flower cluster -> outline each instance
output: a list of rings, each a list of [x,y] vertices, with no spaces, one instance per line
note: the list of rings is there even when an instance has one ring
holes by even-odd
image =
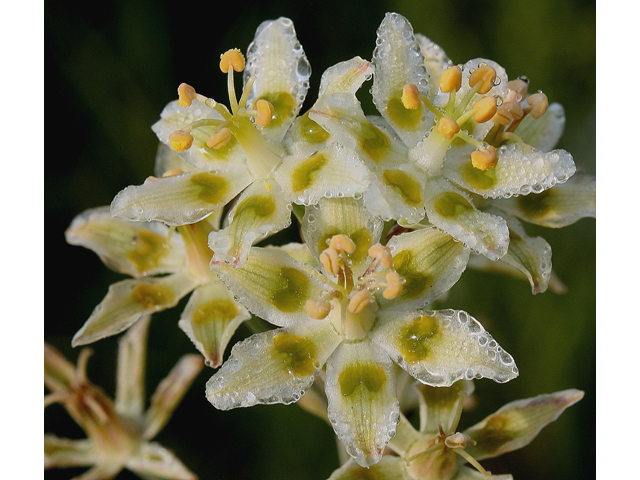
[[[381,478],[477,478],[460,463],[469,462],[487,476],[476,460],[524,446],[545,425],[582,396],[581,392],[569,391],[510,404],[482,423],[461,433],[454,431],[472,379],[489,378],[502,384],[519,375],[514,360],[473,317],[461,310],[434,310],[429,306],[453,287],[467,267],[518,273],[529,281],[534,294],[558,284],[551,272],[551,248],[543,238],[528,236],[521,221],[556,228],[595,214],[595,178],[578,174],[570,153],[554,148],[564,128],[564,109],[541,92],[530,93],[527,77],[509,78],[501,65],[482,57],[456,65],[429,39],[414,32],[406,17],[391,12],[381,21],[371,61],[357,57],[329,67],[321,76],[318,99],[303,113],[311,69],[290,19],[263,22],[245,54],[234,48],[220,56],[220,69],[227,77],[229,107],[201,94],[188,84],[178,86],[178,99],[168,104],[153,128],[160,141],[155,174],[141,185],[125,187],[108,207],[92,209],[76,217],[66,233],[67,242],[93,249],[108,266],[133,278],[115,283],[73,339],[73,346],[87,344],[147,322],[152,313],[172,307],[192,291],[179,323],[211,368],[220,367],[206,385],[206,398],[218,409],[298,401],[325,414],[351,459],[330,478],[356,478],[356,469],[375,466]],[[421,427],[417,432],[403,416],[399,384],[408,374],[419,382]],[[235,345],[223,363],[225,347],[239,325],[254,315],[276,327],[253,335]],[[296,223],[302,242],[270,246],[255,245]],[[123,454],[105,446],[99,458],[123,468],[139,443]],[[356,94],[367,81],[378,115],[366,115]],[[235,74],[243,72],[243,87],[238,99]]]

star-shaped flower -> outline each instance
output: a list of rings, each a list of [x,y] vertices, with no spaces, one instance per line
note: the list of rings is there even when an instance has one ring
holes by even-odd
[[[167,377],[160,383],[152,397],[150,407],[144,411],[144,385],[146,346],[149,321],[148,316],[141,320],[122,337],[119,346],[117,380],[115,401],[86,378],[86,364],[91,351],[87,349],[82,350],[76,368],[55,349],[45,343],[44,354],[44,381],[51,393],[45,396],[45,406],[59,401],[87,435],[87,439],[79,440],[60,438],[51,434],[44,434],[44,468],[92,467],[75,479],[80,480],[105,480],[113,478],[125,468],[146,479],[196,480],[196,476],[184,466],[174,454],[152,440],[169,420],[174,410],[203,366],[201,356],[193,354],[183,356]]]
[[[290,245],[283,249],[253,247],[244,268],[236,269],[223,262],[215,262],[211,267],[250,311],[280,328],[254,335],[234,346],[230,357],[207,384],[207,398],[219,409],[274,403],[293,403],[301,397],[319,375],[324,379],[329,419],[347,450],[360,465],[367,466],[378,462],[400,419],[393,361],[423,383],[445,387],[460,379],[487,377],[503,383],[517,376],[518,371],[511,356],[502,349],[476,320],[463,311],[446,310],[428,311],[420,308],[436,299],[456,282],[467,264],[469,250],[448,235],[432,227],[394,236],[384,246],[379,242],[384,222],[364,208],[362,201],[350,198],[324,200],[306,209],[302,224],[302,233],[307,245]]]
[[[512,480],[512,475],[493,475],[480,465],[479,460],[495,457],[528,445],[544,427],[558,418],[565,409],[579,401],[585,392],[572,389],[511,402],[477,424],[461,432],[457,430],[465,398],[473,392],[473,382],[464,380],[444,388],[435,388],[425,385],[418,385],[420,408],[420,426],[418,431],[402,414],[395,438],[390,442],[389,447],[397,455],[385,455],[379,463],[366,470],[351,459],[330,476],[330,480],[353,480],[361,478],[375,478],[381,480],[479,480],[483,479],[502,480]]]

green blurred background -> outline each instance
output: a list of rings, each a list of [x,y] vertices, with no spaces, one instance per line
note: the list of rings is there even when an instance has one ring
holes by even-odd
[[[229,4],[131,0],[92,2],[45,1],[45,43],[48,128],[54,127],[55,148],[63,151],[62,157],[46,161],[45,204],[48,285],[64,280],[64,294],[48,295],[44,338],[75,362],[79,350],[70,348],[70,340],[105,294],[109,285],[123,277],[105,268],[91,251],[65,244],[63,233],[75,215],[88,208],[109,204],[119,190],[152,174],[157,140],[150,128],[166,103],[176,98],[176,86],[185,81],[204,94],[226,103],[226,82],[217,65],[220,53],[235,46],[245,51],[261,21],[286,16],[292,19],[313,70],[306,108],[316,98],[320,76],[329,65],[357,56],[371,58],[377,28],[387,10],[399,12],[411,21],[416,32],[423,33],[442,46],[456,64],[478,56],[493,59],[505,67],[510,76],[528,75],[533,90],[541,90],[566,107],[567,127],[559,147],[572,152],[580,170],[595,175],[595,1],[563,0],[510,1],[385,1],[351,2],[332,0],[322,2],[276,1]],[[559,230],[527,227],[529,235],[542,235],[553,247],[555,271],[570,290],[565,296],[548,292],[533,297],[527,282],[467,270],[442,308],[464,309],[480,320],[506,350],[513,354],[520,369],[520,378],[502,386],[486,380],[475,382],[479,406],[462,418],[461,429],[473,424],[509,401],[568,388],[584,389],[586,397],[547,428],[528,447],[482,464],[494,473],[512,473],[516,480],[595,478],[595,219],[584,219],[569,227]],[[261,406],[219,413],[204,398],[204,384],[213,371],[208,369],[201,374],[170,422],[157,438],[203,479],[326,479],[339,464],[331,427],[295,406]],[[149,395],[182,354],[196,351],[176,324],[184,301],[176,309],[156,315],[151,326],[147,376]],[[89,378],[113,394],[117,339],[109,338],[92,345],[95,353],[89,364]],[[45,411],[45,431],[68,437],[82,437],[82,432],[56,404]],[[82,470],[51,470],[44,478],[68,478]],[[233,341],[249,335],[249,329],[242,325]],[[125,472],[119,479],[135,478]]]

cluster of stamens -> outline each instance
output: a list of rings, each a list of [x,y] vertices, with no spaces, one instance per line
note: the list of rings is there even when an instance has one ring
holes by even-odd
[[[348,236],[341,234],[332,237],[329,241],[328,248],[322,251],[319,257],[320,262],[327,275],[337,277],[337,288],[323,296],[319,301],[308,300],[306,304],[306,310],[312,318],[321,319],[326,318],[332,309],[331,300],[340,297],[348,299],[346,310],[351,313],[359,313],[375,301],[374,292],[382,288],[382,297],[389,300],[397,297],[402,291],[404,280],[393,268],[393,259],[389,248],[378,243],[368,248],[368,254],[372,261],[364,273],[355,280],[352,273],[350,255],[356,252],[356,245]],[[376,271],[379,265],[383,270]]]
[[[495,168],[498,160],[496,147],[507,141],[522,141],[513,131],[528,113],[537,120],[546,112],[549,104],[546,95],[540,92],[527,97],[528,79],[524,76],[507,83],[508,92],[505,99],[498,96],[487,95],[492,88],[501,82],[493,66],[481,64],[469,74],[469,89],[456,106],[456,94],[461,90],[463,77],[461,66],[451,66],[442,73],[439,82],[440,91],[450,94],[447,104],[444,108],[437,108],[426,95],[420,93],[415,85],[407,84],[403,89],[402,103],[406,109],[416,109],[423,105],[435,115],[436,129],[448,142],[458,137],[477,148],[471,155],[472,166],[481,170],[489,170]],[[482,143],[463,130],[464,124],[471,120],[479,124],[493,121],[494,125]],[[475,94],[485,95],[468,108]]]
[[[233,135],[227,125],[236,115],[253,117],[256,125],[263,127],[269,124],[275,113],[273,105],[269,102],[263,99],[256,101],[253,109],[247,109],[246,105],[251,88],[256,79],[253,75],[247,82],[244,88],[240,100],[236,97],[233,73],[243,71],[245,67],[245,58],[238,49],[232,49],[221,55],[220,66],[221,71],[227,74],[228,82],[227,81],[231,111],[225,106],[212,99],[197,93],[194,88],[185,83],[181,84],[178,89],[178,105],[184,108],[189,107],[193,101],[197,100],[220,113],[223,119],[201,119],[170,134],[169,139],[171,148],[179,152],[189,149],[193,141],[192,131],[196,128],[208,126],[213,126],[217,128],[206,141],[208,148],[219,149],[227,145]]]

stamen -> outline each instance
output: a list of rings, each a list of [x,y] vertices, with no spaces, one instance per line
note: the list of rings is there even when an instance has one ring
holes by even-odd
[[[527,99],[527,103],[529,104],[531,108],[530,113],[532,117],[536,119],[541,117],[547,110],[549,105],[548,97],[543,92],[539,92],[529,96]]]
[[[339,234],[332,237],[329,244],[329,248],[335,249],[337,251],[343,251],[349,254],[355,253],[356,247],[355,243],[347,236],[343,234]]]
[[[350,300],[348,306],[348,310],[353,313],[359,313],[371,302],[372,298],[371,291],[364,289],[357,292]]]
[[[385,277],[387,284],[386,288],[383,292],[383,297],[388,300],[395,298],[400,294],[403,288],[403,279],[397,272],[393,271],[387,273]]]
[[[178,88],[178,93],[179,97],[178,101],[178,105],[185,108],[190,106],[193,100],[197,99],[197,94],[194,88],[189,85],[183,82]]]
[[[231,132],[227,127],[223,127],[223,128],[217,131],[208,138],[206,142],[207,146],[214,149],[218,149],[223,147],[228,144],[232,136]]]
[[[230,67],[237,72],[242,72],[245,67],[245,59],[243,55],[239,49],[231,49],[224,53],[220,57],[220,68],[223,73],[228,73]]]
[[[438,122],[437,127],[437,131],[443,135],[446,138],[450,140],[460,131],[460,127],[458,123],[454,120],[450,118],[446,117],[442,117]]]
[[[521,98],[525,98],[528,90],[528,83],[520,77],[516,79],[508,82],[506,86],[510,90],[514,91],[519,94]]]
[[[447,93],[454,92],[458,91],[461,87],[462,81],[462,73],[461,69],[457,66],[452,66],[443,72],[440,78],[439,85],[442,92]]]
[[[473,110],[475,110],[474,119],[477,123],[483,123],[488,121],[493,118],[497,111],[497,101],[496,97],[490,96],[486,96],[474,104]]]
[[[416,85],[412,84],[408,84],[403,87],[403,93],[401,99],[403,106],[407,109],[414,110],[420,107],[421,103],[420,99],[420,95]]]
[[[260,98],[256,103],[257,114],[255,118],[256,125],[263,127],[267,125],[272,119],[274,115],[275,110],[272,104],[266,100]]]
[[[327,317],[331,310],[331,304],[328,302],[319,302],[309,299],[305,302],[305,308],[308,314],[313,318],[318,320],[323,319]]]
[[[171,149],[180,152],[187,150],[190,148],[193,142],[193,138],[190,133],[188,133],[182,130],[178,130],[169,135],[170,145]]]
[[[509,101],[511,102],[505,102],[497,108],[495,116],[490,120],[505,126],[510,124],[512,122],[520,119],[524,116],[524,112],[521,107],[519,102]]]
[[[494,168],[497,164],[498,159],[495,147],[489,146],[484,149],[475,151],[471,153],[471,159],[473,167],[480,170],[484,171],[489,170]]]
[[[173,169],[171,169],[163,173],[162,177],[164,178],[182,174],[183,173],[184,173],[181,169],[175,168]]]
[[[319,259],[325,270],[328,274],[333,275],[338,275],[341,270],[340,265],[340,261],[338,251],[332,248],[327,248],[320,254]]]
[[[89,348],[84,348],[80,353],[77,361],[76,374],[76,381],[81,384],[87,382],[86,370],[89,357],[93,354],[93,350]]]
[[[478,90],[477,88],[477,93],[481,94],[485,94],[489,92],[494,86],[494,81],[497,76],[496,72],[494,68],[488,65],[481,66],[483,67],[478,68],[472,72],[469,78],[469,85],[473,87],[480,83]]]
[[[393,267],[393,259],[389,248],[378,243],[368,248],[368,255],[376,260],[376,264],[380,263],[384,269],[389,269]]]
[[[449,435],[445,438],[444,442],[447,447],[452,449],[457,448],[465,448],[468,442],[474,445],[478,443],[471,439],[471,437],[462,433],[458,432]]]
[[[487,478],[491,475],[491,472],[484,469],[476,459],[463,449],[456,448],[451,449],[456,453],[463,457],[468,462],[473,466],[483,475]]]

